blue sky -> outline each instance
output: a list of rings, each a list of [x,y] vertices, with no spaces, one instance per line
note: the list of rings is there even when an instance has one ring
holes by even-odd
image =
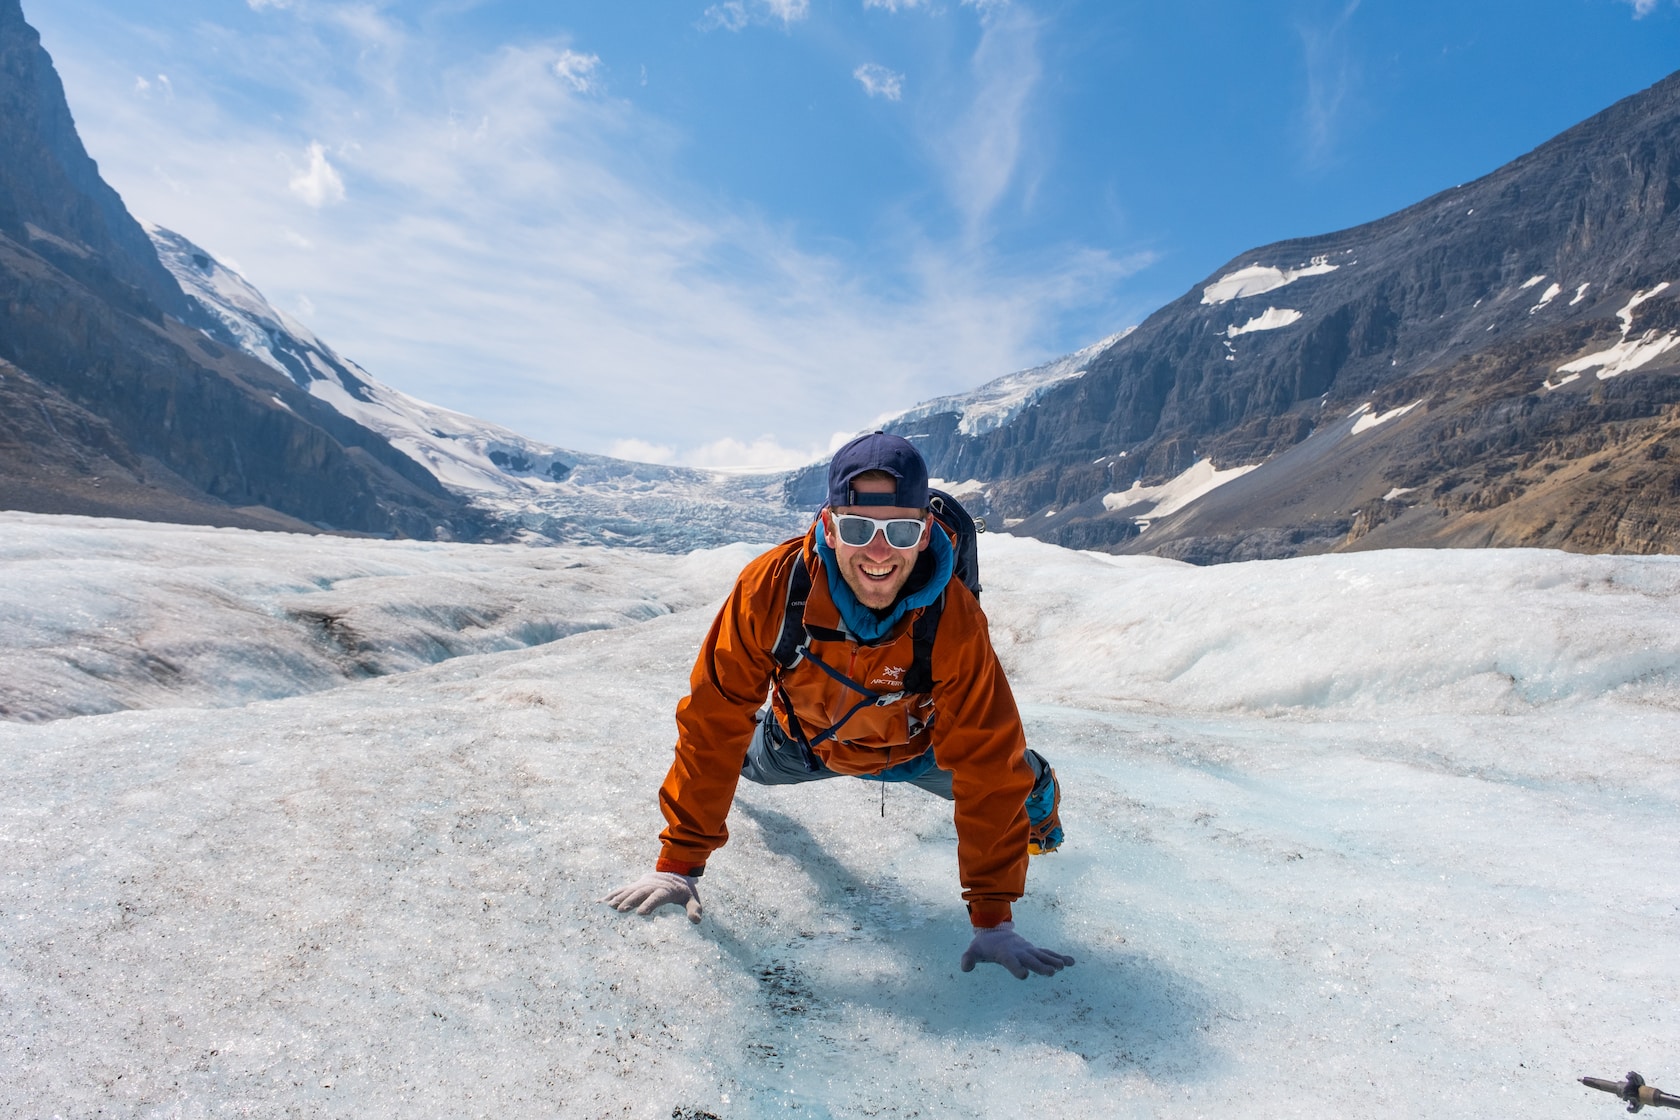
[[[136,215],[180,231],[229,263],[343,354],[392,386],[565,447],[698,465],[787,465],[815,458],[877,416],[1058,356],[1136,323],[1251,247],[1365,222],[1485,173],[1680,66],[1680,0],[1179,0],[620,0],[22,0],[61,73],[85,143]]]

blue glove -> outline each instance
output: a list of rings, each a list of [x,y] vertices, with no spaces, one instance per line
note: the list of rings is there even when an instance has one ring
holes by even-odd
[[[1038,948],[1014,931],[1012,921],[1004,921],[995,927],[976,929],[973,940],[961,959],[961,970],[968,973],[980,962],[998,963],[1018,979],[1025,979],[1031,971],[1047,977],[1076,962],[1073,957]]]
[[[701,921],[702,909],[695,878],[674,873],[654,871],[647,874],[633,883],[617,888],[599,900],[621,912],[634,908],[638,914],[649,915],[662,906],[669,904],[685,906],[688,918],[693,924]]]

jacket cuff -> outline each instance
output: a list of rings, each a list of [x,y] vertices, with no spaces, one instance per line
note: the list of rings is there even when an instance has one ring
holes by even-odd
[[[703,875],[705,867],[704,863],[694,864],[684,861],[662,858],[656,862],[656,871],[661,872],[679,874],[693,878],[697,878]]]
[[[968,903],[968,910],[972,926],[976,928],[991,928],[1012,919],[1011,905],[1007,902],[997,902],[983,901]]]

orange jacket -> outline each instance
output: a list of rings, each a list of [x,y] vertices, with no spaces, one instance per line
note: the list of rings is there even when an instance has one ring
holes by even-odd
[[[1025,801],[1033,783],[1020,716],[988,635],[986,620],[975,597],[954,577],[949,584],[932,651],[933,691],[883,707],[865,705],[831,739],[813,748],[826,766],[844,775],[872,774],[919,756],[931,747],[938,766],[952,772],[960,877],[973,924],[989,927],[1010,918],[1010,904],[1025,891],[1028,826]],[[678,738],[673,764],[659,794],[666,821],[658,870],[692,874],[728,839],[726,821],[755,724],[777,668],[772,652],[783,618],[789,571],[796,562],[808,565],[812,580],[804,618],[813,627],[843,630],[814,541],[815,526],[805,537],[784,542],[746,566],[710,629],[693,668],[690,693],[677,707]],[[895,691],[911,663],[914,610],[876,644],[812,640],[810,649],[827,664],[879,692]],[[803,661],[782,675],[782,686],[810,737],[836,722],[862,697]],[[775,718],[789,726],[778,697]]]

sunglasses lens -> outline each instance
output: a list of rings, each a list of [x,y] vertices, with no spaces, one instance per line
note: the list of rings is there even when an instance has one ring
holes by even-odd
[[[915,546],[921,538],[923,523],[918,520],[895,519],[885,523],[885,531],[888,543],[896,549],[907,549]]]
[[[863,547],[869,544],[875,533],[876,525],[872,519],[854,516],[840,516],[835,518],[835,522],[838,534],[842,542],[852,547]]]

